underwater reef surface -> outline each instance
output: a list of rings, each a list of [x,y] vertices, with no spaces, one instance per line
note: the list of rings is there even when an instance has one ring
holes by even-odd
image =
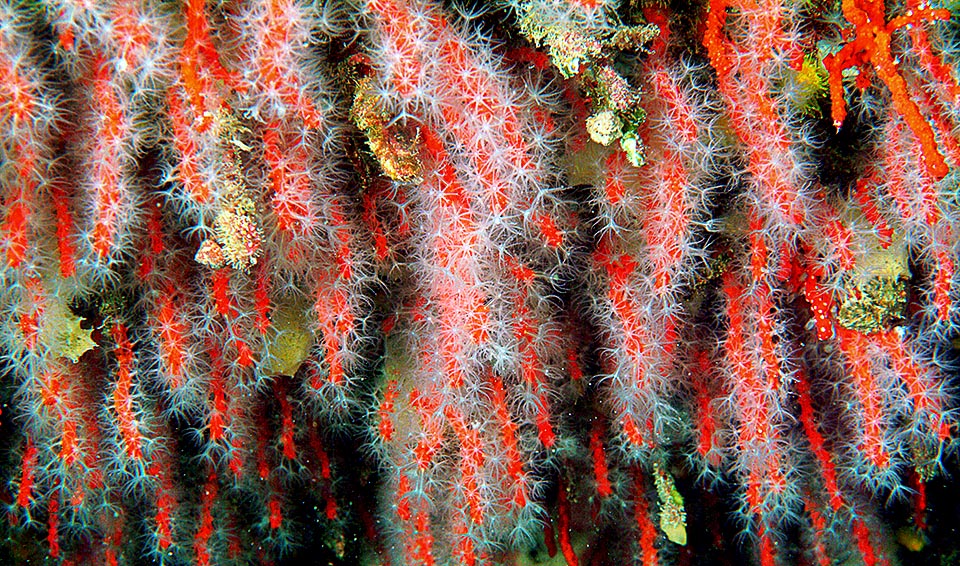
[[[960,218],[960,4],[875,0],[492,0],[488,2],[237,0],[0,0],[0,564],[618,565],[623,564],[960,564],[957,378]]]

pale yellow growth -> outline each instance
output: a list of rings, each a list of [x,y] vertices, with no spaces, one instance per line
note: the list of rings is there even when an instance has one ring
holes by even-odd
[[[565,158],[565,168],[568,178],[568,182],[571,186],[588,185],[599,188],[603,188],[606,181],[606,161],[612,152],[613,148],[603,146],[592,141],[587,141],[581,149],[568,153]]]
[[[920,552],[929,544],[929,540],[925,534],[914,526],[905,526],[898,529],[896,533],[897,542],[906,549],[912,552]]]
[[[218,190],[219,211],[214,222],[214,240],[209,239],[203,242],[195,257],[197,262],[216,269],[226,265],[239,270],[245,270],[256,264],[262,252],[262,231],[258,221],[256,203],[251,199],[243,177],[241,159],[236,155],[237,150],[248,152],[251,148],[241,139],[250,131],[230,112],[222,108],[213,117],[214,129],[221,143],[221,163],[215,183]]]
[[[388,125],[394,120],[384,111],[382,99],[375,94],[372,76],[357,81],[352,107],[350,111],[350,117],[366,136],[369,149],[377,160],[384,174],[394,181],[418,183],[422,176],[422,166],[419,156],[419,136],[397,125]]]
[[[794,86],[791,96],[794,105],[803,115],[818,117],[820,113],[820,102],[827,97],[829,92],[827,78],[827,72],[818,56],[807,54],[799,71],[788,71],[792,74]]]
[[[552,62],[566,79],[579,74],[582,65],[588,64],[601,56],[603,46],[600,40],[587,33],[573,22],[555,22],[546,17],[543,12],[534,9],[532,4],[530,9],[526,10],[520,19],[520,30],[537,46],[546,45]]]
[[[853,269],[845,274],[842,282],[843,292],[840,296],[840,304],[837,314],[837,323],[844,327],[866,333],[879,332],[899,323],[907,317],[907,283],[910,278],[908,249],[902,233],[893,232],[889,246],[885,250],[874,231],[865,231],[860,239],[863,253],[857,255]],[[855,207],[848,207],[844,214],[852,224],[865,222]]]
[[[862,280],[866,280],[878,277],[891,279],[910,278],[908,250],[902,234],[894,232],[891,243],[887,249],[883,249],[878,239],[869,232],[862,239],[865,253],[857,257],[854,272],[856,276]]]
[[[595,142],[604,146],[608,146],[618,140],[622,135],[623,122],[613,110],[603,110],[592,115],[586,119],[586,127],[591,139]]]
[[[686,517],[683,498],[677,490],[672,476],[654,462],[654,477],[658,495],[660,508],[659,507],[660,526],[664,533],[670,541],[680,545],[685,545],[687,541],[686,524]]]
[[[233,211],[223,210],[217,216],[215,226],[216,238],[222,249],[224,259],[227,264],[236,269],[244,269],[256,264],[260,251],[261,238],[259,228],[254,217],[247,214],[239,214]]]
[[[271,315],[272,324],[266,336],[265,349],[261,370],[265,375],[274,376],[282,375],[293,376],[307,358],[315,337],[311,329],[309,314],[312,310],[306,301],[301,298],[288,298],[280,300]]]
[[[73,314],[67,305],[60,300],[53,300],[47,306],[45,311],[40,335],[42,343],[47,347],[53,356],[67,358],[76,363],[84,353],[98,347],[91,337],[92,329],[81,329],[81,318]]]

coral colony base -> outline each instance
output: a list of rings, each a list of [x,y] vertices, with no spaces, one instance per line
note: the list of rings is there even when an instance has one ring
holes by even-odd
[[[956,466],[957,414],[951,362],[957,334],[960,148],[960,5],[909,0],[718,0],[665,3],[648,0],[495,0],[467,5],[433,0],[112,0],[0,0],[0,210],[3,522],[0,561],[12,564],[465,564],[896,564],[937,533],[926,513],[927,491]]]

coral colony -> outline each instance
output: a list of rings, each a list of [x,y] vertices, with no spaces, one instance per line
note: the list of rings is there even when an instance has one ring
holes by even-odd
[[[514,0],[470,5],[432,0],[112,0],[0,0],[0,237],[2,333],[3,553],[15,563],[110,564],[281,564],[312,548],[323,563],[415,565],[708,563],[720,551],[757,564],[897,563],[885,509],[908,509],[922,538],[928,483],[943,477],[959,433],[950,368],[958,323],[960,220],[960,93],[958,13],[923,0],[708,0],[668,4],[644,0]]]

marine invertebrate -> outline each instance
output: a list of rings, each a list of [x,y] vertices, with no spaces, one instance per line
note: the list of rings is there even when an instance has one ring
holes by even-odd
[[[878,508],[886,503],[935,537],[935,523],[926,521],[926,491],[955,460],[956,401],[950,364],[957,327],[957,178],[955,26],[946,8],[849,0],[834,8],[789,0],[713,0],[670,7],[608,1],[527,0],[471,9],[432,0],[371,0],[361,3],[269,0],[0,1],[0,278],[4,535],[0,550],[26,562],[34,551],[71,563],[209,564],[282,561],[306,552],[335,564],[497,564],[553,557],[568,564],[667,563],[680,552],[706,557],[731,532],[743,533],[744,546],[723,550],[764,565],[860,556],[869,565],[891,557]],[[847,101],[842,80],[856,66],[861,93]],[[838,133],[832,121],[855,108]]]

